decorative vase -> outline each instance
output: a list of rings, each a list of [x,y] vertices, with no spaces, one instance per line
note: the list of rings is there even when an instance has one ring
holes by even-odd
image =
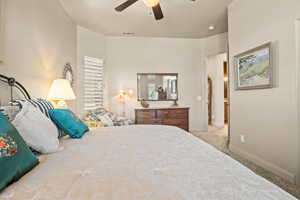
[[[141,106],[144,108],[148,108],[149,106],[149,105],[146,101],[142,100],[141,102]]]

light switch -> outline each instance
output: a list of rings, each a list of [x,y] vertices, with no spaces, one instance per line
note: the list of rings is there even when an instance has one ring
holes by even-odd
[[[245,140],[245,136],[244,135],[240,135],[240,137],[241,143],[245,143],[246,141]]]

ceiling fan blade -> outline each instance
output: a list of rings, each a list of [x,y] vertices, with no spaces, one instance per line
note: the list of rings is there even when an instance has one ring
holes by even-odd
[[[120,12],[124,10],[138,1],[139,0],[128,0],[114,9],[119,12]]]
[[[160,6],[160,4],[158,4],[154,7],[152,7],[153,12],[156,20],[161,20],[164,16],[162,10]]]

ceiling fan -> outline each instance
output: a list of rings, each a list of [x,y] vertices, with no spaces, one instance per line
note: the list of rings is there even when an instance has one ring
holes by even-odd
[[[156,20],[160,20],[164,17],[162,11],[161,7],[160,6],[160,0],[143,0],[143,1],[148,7],[152,8],[154,15]],[[120,12],[124,10],[138,1],[140,0],[128,0],[114,9],[119,12]]]

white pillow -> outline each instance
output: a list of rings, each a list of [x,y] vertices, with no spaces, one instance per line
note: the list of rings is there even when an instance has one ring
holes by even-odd
[[[96,116],[99,118],[102,123],[104,123],[105,126],[114,126],[114,124],[112,120],[109,116],[109,114],[105,114],[101,116]]]
[[[47,118],[40,110],[36,108],[28,102],[27,102],[22,105],[22,110],[20,111],[12,122],[12,123],[29,146],[35,150],[41,153],[53,153],[61,150],[60,146],[59,148],[58,132],[57,128],[50,119]]]

